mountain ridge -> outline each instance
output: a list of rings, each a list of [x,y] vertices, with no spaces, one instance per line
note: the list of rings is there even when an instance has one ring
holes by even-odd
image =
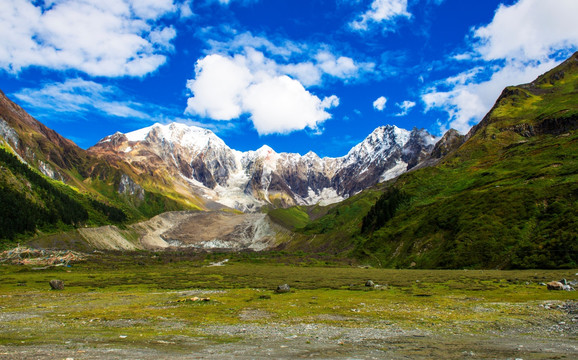
[[[405,130],[390,125],[378,127],[364,140],[342,157],[320,157],[311,151],[304,155],[293,153],[278,153],[266,145],[256,150],[243,152],[232,149],[210,130],[178,123],[157,124],[125,134],[117,133],[104,138],[87,151],[95,155],[115,154],[123,160],[135,165],[151,168],[149,163],[164,164],[173,177],[181,176],[206,196],[225,205],[245,211],[256,210],[262,206],[269,205],[285,207],[291,205],[312,205],[319,202],[327,204],[342,200],[367,187],[394,177],[416,165],[425,157],[433,147],[435,138],[423,129]],[[147,165],[142,165],[142,158],[148,158]]]

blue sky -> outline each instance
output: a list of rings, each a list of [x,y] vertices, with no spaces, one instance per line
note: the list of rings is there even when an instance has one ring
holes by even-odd
[[[1,0],[0,15],[0,89],[39,120],[86,149],[110,133],[131,131],[157,123],[181,122],[214,130],[232,148],[243,151],[256,149],[266,143],[278,152],[315,152],[321,156],[341,156],[378,126],[392,124],[406,129],[423,128],[438,136],[451,127],[465,133],[485,115],[505,86],[529,82],[578,50],[578,27],[575,22],[578,6],[577,0],[330,0]]]

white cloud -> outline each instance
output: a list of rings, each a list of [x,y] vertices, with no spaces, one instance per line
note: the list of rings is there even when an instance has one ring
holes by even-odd
[[[0,4],[0,49],[0,68],[16,74],[26,67],[37,66],[59,70],[72,69],[78,70],[94,76],[141,76],[154,71],[166,62],[166,55],[172,48],[171,42],[176,35],[174,28],[165,25],[159,20],[177,10],[172,0],[65,0],[41,2],[25,0],[3,0]]]
[[[382,111],[385,109],[387,100],[384,96],[382,96],[378,98],[373,102],[373,107],[378,111]]]
[[[394,116],[404,116],[408,114],[411,110],[412,108],[416,106],[416,103],[412,101],[407,100],[400,103],[396,103],[396,105],[399,109],[400,107],[401,112],[398,113]]]
[[[248,114],[258,134],[286,133],[307,128],[317,129],[319,124],[331,117],[325,110],[338,105],[339,100],[335,95],[322,100],[305,89],[299,81],[277,72],[279,68],[273,61],[264,57],[262,53],[252,49],[246,55],[227,56],[215,54],[206,56],[197,62],[195,70],[195,79],[189,80],[187,86],[193,96],[188,99],[188,105],[185,112],[211,118],[215,120],[230,120],[238,118],[243,114]]]
[[[69,79],[62,83],[51,83],[35,89],[24,89],[14,95],[19,100],[35,109],[40,110],[44,113],[68,113],[77,117],[97,112],[106,115],[124,118],[153,119],[154,106],[144,104],[130,100],[118,101],[117,98],[129,98],[114,86],[107,86],[91,81],[87,81],[80,78]]]
[[[305,43],[299,43],[282,39],[278,39],[276,44],[270,40],[260,36],[256,36],[248,32],[238,34],[227,34],[225,41],[208,40],[207,42],[210,47],[206,54],[220,54],[224,56],[234,56],[240,53],[247,58],[249,67],[257,71],[264,70],[272,74],[282,74],[291,76],[307,87],[321,85],[324,79],[331,78],[346,81],[361,79],[365,74],[374,72],[375,64],[371,62],[357,61],[350,57],[335,54],[327,44],[314,45]]]
[[[187,81],[187,88],[191,91],[194,96],[188,99],[186,112],[214,119],[215,120],[230,120],[239,117],[243,111],[242,106],[242,97],[253,80],[253,75],[246,65],[246,59],[242,57],[230,58],[219,55],[210,55],[198,61],[195,67],[196,79]]]
[[[391,22],[401,17],[409,18],[412,16],[408,11],[408,7],[407,0],[374,0],[367,11],[359,16],[358,18],[349,24],[352,29],[358,31],[364,31],[368,30],[371,24],[379,24],[386,23],[385,28]]]
[[[325,73],[338,78],[345,79],[350,78],[355,76],[359,70],[359,68],[355,63],[352,58],[341,56],[337,58],[331,53],[327,51],[320,51],[315,57],[319,68]]]
[[[442,132],[451,126],[464,134],[489,111],[502,90],[507,86],[527,83],[557,65],[561,59],[568,56],[578,48],[578,29],[575,18],[578,13],[578,1],[569,0],[544,1],[540,0],[520,0],[511,6],[499,5],[492,21],[488,25],[473,29],[471,51],[453,56],[455,61],[472,61],[475,65],[470,69],[441,81],[437,86],[427,89],[422,96],[427,111],[435,109],[447,112],[450,120],[440,124]]]
[[[183,2],[178,5],[180,15],[181,19],[187,19],[195,15],[193,9],[193,0],[184,0]]]
[[[286,76],[278,76],[265,79],[250,86],[243,101],[245,108],[251,115],[251,119],[259,134],[286,133],[307,128],[316,129],[319,124],[332,116],[324,110],[333,106],[334,101],[321,101],[318,97],[311,94],[297,81]]]
[[[314,64],[310,62],[302,62],[304,63],[290,64],[281,66],[281,71],[289,75],[298,80],[305,86],[312,86],[321,84],[323,74],[320,68]]]
[[[578,10],[578,0],[557,0],[553,1],[535,0],[521,0],[510,6],[500,5],[491,23],[487,25],[474,30],[474,35],[478,42],[474,46],[475,50],[486,60],[507,59],[513,59],[525,61],[548,58],[551,54],[559,49],[578,46],[578,28],[576,21]]]

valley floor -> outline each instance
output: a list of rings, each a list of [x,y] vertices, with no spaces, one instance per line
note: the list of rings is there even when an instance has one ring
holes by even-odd
[[[323,266],[283,265],[284,259],[258,258],[225,260],[223,256],[208,255],[186,259],[159,253],[142,252],[127,257],[119,255],[91,255],[88,261],[68,267],[55,267],[36,270],[30,266],[0,265],[0,359],[216,359],[239,358],[452,359],[574,359],[578,357],[578,292],[549,291],[540,283],[563,278],[575,281],[577,270],[468,271],[385,270],[335,264]],[[48,283],[51,279],[62,279],[65,285],[64,291],[50,290]],[[291,284],[291,293],[278,294],[274,292],[276,285]],[[365,282],[370,279],[378,285],[374,288],[366,287]]]

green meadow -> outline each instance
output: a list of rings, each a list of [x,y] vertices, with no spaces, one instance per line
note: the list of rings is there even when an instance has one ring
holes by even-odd
[[[0,265],[0,357],[28,358],[26,354],[45,354],[46,349],[58,348],[63,357],[96,358],[110,350],[129,351],[117,356],[140,358],[172,357],[204,353],[209,357],[224,346],[244,349],[257,343],[264,347],[271,340],[279,350],[286,350],[284,343],[295,344],[304,352],[319,357],[358,354],[362,345],[364,350],[387,354],[388,341],[374,341],[371,346],[365,342],[340,340],[344,333],[376,331],[390,334],[393,342],[416,338],[427,350],[437,341],[464,344],[456,349],[472,346],[471,337],[488,339],[514,336],[517,342],[549,342],[562,336],[573,346],[578,345],[576,318],[565,307],[576,304],[577,292],[549,291],[540,283],[563,279],[574,280],[578,270],[536,270],[506,271],[484,270],[409,270],[377,269],[330,257],[313,259],[305,254],[270,253],[260,254],[222,254],[146,253],[127,254],[94,254],[86,261],[66,267],[41,268],[21,265]],[[318,339],[312,334],[286,335],[308,326],[315,326]],[[50,279],[63,279],[65,290],[50,290]],[[291,286],[291,293],[275,293],[276,286],[287,283]],[[258,332],[287,331],[278,339]],[[496,348],[476,350],[496,357]],[[407,352],[411,346],[395,349],[396,354]],[[377,287],[365,287],[366,280],[372,280]],[[227,259],[223,266],[209,266]],[[254,334],[245,329],[261,329]],[[433,355],[427,352],[415,357]]]

